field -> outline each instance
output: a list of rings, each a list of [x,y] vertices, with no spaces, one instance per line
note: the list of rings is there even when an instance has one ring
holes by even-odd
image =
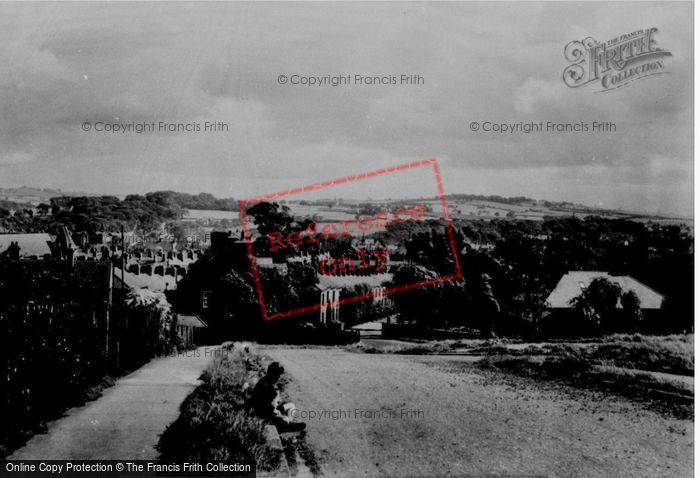
[[[453,219],[525,219],[539,221],[546,217],[569,216],[584,217],[590,215],[597,215],[610,218],[622,218],[643,221],[651,220],[663,224],[683,223],[692,225],[692,219],[654,213],[603,209],[577,204],[520,198],[503,198],[492,196],[472,196],[459,194],[447,196],[448,209]],[[322,200],[309,202],[298,199],[281,201],[291,208],[295,216],[302,218],[317,216],[323,222],[336,222],[354,218],[359,205],[370,203],[388,211],[392,204],[421,202],[432,207],[431,217],[442,217],[442,204],[438,198],[420,199],[405,198],[401,200]],[[92,194],[26,187],[16,188],[0,189],[0,199],[36,206],[40,203],[48,203],[52,197],[65,196],[93,196]],[[193,209],[187,208],[184,219],[195,220],[238,220],[238,210]]]
[[[205,210],[188,209],[184,217],[186,219],[213,219],[217,220],[224,219],[228,219],[237,220],[239,217],[239,211]]]
[[[568,203],[556,203],[534,200],[513,200],[507,199],[503,202],[465,197],[450,197],[446,198],[449,214],[454,219],[483,220],[500,219],[527,220],[541,221],[547,216],[551,217],[574,216],[581,218],[591,215],[595,215],[613,219],[618,218],[643,221],[651,220],[662,223],[679,223],[692,224],[692,219],[618,210],[606,210]],[[335,203],[331,209],[327,206],[328,201],[320,201],[313,203],[299,203],[302,201],[290,201],[286,202],[296,217],[310,217],[315,215],[325,221],[339,221],[353,218],[358,205],[369,203],[377,207],[389,210],[400,201],[379,201],[375,200],[360,201],[340,200]],[[420,202],[429,206],[432,210],[427,216],[438,219],[443,217],[442,202],[436,198],[431,199],[406,199],[401,201],[406,204]]]

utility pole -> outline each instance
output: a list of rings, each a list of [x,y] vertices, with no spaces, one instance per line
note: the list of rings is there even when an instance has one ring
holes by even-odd
[[[122,287],[122,291],[124,290],[125,284],[124,282],[125,278],[125,245],[124,226],[122,222],[121,229],[122,251],[121,257],[122,261],[121,274]]]

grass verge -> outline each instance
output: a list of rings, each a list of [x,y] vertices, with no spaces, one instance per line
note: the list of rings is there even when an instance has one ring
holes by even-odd
[[[608,340],[592,348],[590,355],[592,360],[600,364],[642,370],[690,376],[694,376],[694,335],[645,336],[638,334],[632,335],[611,335]]]
[[[451,353],[456,351],[474,355],[498,355],[514,357],[527,356],[562,357],[579,357],[595,365],[610,366],[643,371],[667,373],[688,376],[694,376],[694,336],[690,334],[685,335],[651,336],[636,334],[625,335],[617,334],[604,337],[541,343],[525,344],[507,339],[477,340],[455,340],[429,341],[421,343],[383,343],[377,344],[361,342],[348,347],[350,351],[379,354],[408,354],[419,355]]]
[[[575,349],[571,349],[559,355],[543,357],[539,356],[525,356],[493,355],[483,358],[479,363],[483,368],[496,369],[532,379],[554,381],[578,388],[586,388],[626,397],[642,403],[655,411],[682,419],[694,419],[693,402],[693,386],[684,380],[653,372],[634,370],[611,366],[593,364],[585,354]]]
[[[181,413],[177,420],[170,425],[162,435],[158,445],[161,461],[228,461],[233,462],[254,461],[260,470],[275,470],[279,465],[283,453],[268,446],[264,434],[265,422],[246,411],[246,403],[250,387],[264,374],[263,357],[252,352],[248,346],[237,344],[222,347],[222,351],[201,376],[203,383],[188,396],[180,407]]]
[[[204,372],[201,378],[203,383],[188,396],[180,407],[180,416],[163,433],[158,445],[161,460],[169,462],[214,462],[218,461],[229,462],[255,461],[258,471],[276,471],[285,455],[293,476],[298,465],[297,457],[301,458],[303,465],[309,468],[314,476],[320,475],[320,471],[315,455],[306,442],[305,432],[293,436],[282,434],[283,451],[271,447],[266,441],[264,432],[265,422],[250,413],[246,405],[252,387],[265,373],[267,359],[253,351],[250,345],[238,343],[222,345],[222,353],[217,355],[212,363]],[[278,384],[283,390],[289,379],[284,374]]]

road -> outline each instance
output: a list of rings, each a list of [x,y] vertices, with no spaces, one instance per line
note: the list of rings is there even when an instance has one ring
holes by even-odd
[[[199,376],[212,359],[216,348],[202,347],[197,350],[155,360],[119,380],[98,399],[83,406],[70,409],[62,418],[50,423],[46,434],[36,435],[23,447],[14,452],[8,459],[18,460],[41,459],[119,459],[142,460],[156,459],[158,454],[154,447],[164,429],[179,416],[179,406],[186,397],[199,383]]]
[[[307,441],[316,452],[324,476],[438,477],[444,476],[651,477],[690,477],[693,473],[693,422],[664,417],[625,400],[603,397],[593,399],[591,392],[563,392],[549,385],[503,378],[496,372],[483,372],[475,366],[473,357],[363,354],[336,348],[290,348],[270,347],[261,351],[281,362],[292,379],[286,390],[297,406],[299,419],[308,423]],[[325,411],[327,415],[313,419],[301,414]]]

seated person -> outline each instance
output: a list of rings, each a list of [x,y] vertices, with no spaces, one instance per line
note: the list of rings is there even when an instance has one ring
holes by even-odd
[[[277,385],[278,381],[284,372],[283,367],[277,362],[272,362],[267,369],[267,374],[259,380],[253,389],[251,397],[251,406],[254,413],[265,420],[277,427],[280,433],[287,432],[301,431],[305,429],[305,423],[293,423],[291,415],[295,405],[288,403],[282,403]]]

